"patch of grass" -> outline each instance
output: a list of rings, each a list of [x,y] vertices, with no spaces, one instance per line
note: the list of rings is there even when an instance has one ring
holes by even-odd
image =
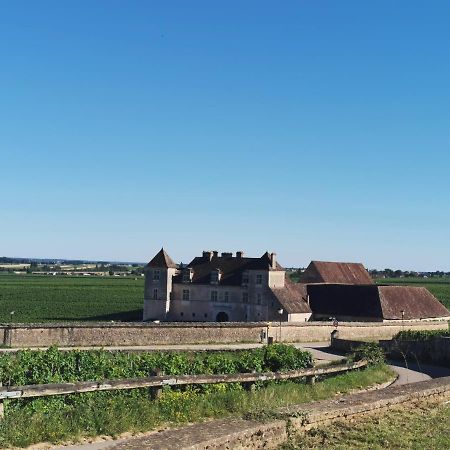
[[[291,438],[289,442],[280,448],[286,450],[309,449],[393,449],[450,449],[450,436],[449,432],[450,414],[450,404],[433,406],[423,405],[407,405],[393,409],[381,415],[377,414],[354,422],[340,421],[330,426],[310,430],[304,434],[300,434]]]
[[[7,323],[13,321],[19,323],[32,323],[70,321],[142,321],[144,282],[143,277],[118,278],[112,277],[67,277],[28,275],[10,275],[0,274],[0,322]],[[10,315],[10,311],[14,311],[14,315]]]
[[[231,417],[256,417],[263,411],[273,411],[279,407],[328,398],[338,393],[344,393],[354,389],[359,389],[387,381],[394,375],[387,366],[381,365],[328,378],[311,386],[302,382],[286,381],[259,384],[255,391],[248,391],[236,384],[231,386],[221,385],[208,386],[201,388],[192,387],[182,390],[165,388],[161,397],[151,402],[147,389],[117,392],[113,396],[105,392],[53,397],[50,402],[46,399],[36,399],[21,407],[12,400],[7,402],[5,419],[0,422],[0,447],[24,446],[43,441],[57,442],[101,435],[110,435],[115,436],[127,431],[136,432],[151,430],[161,426],[174,425],[204,420],[208,418]]]

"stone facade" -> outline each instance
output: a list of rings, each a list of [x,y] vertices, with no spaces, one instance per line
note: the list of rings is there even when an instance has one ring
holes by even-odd
[[[286,284],[291,283],[286,277],[286,272],[276,261],[276,255],[266,253],[260,258],[245,258],[242,252],[237,252],[235,257],[231,253],[203,252],[203,256],[195,258],[187,267],[177,267],[166,253],[162,249],[145,268],[144,316],[143,320],[207,322],[247,321],[254,322],[272,320],[293,321],[307,321],[312,313],[298,290],[287,290]],[[285,302],[286,292],[302,307],[293,307]],[[285,294],[281,300],[278,293]]]

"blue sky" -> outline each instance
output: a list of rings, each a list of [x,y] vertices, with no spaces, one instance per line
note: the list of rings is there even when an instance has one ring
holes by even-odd
[[[0,255],[146,261],[163,245],[175,260],[185,262],[205,249],[240,250],[255,256],[272,249],[285,266],[305,266],[311,259],[360,261],[372,268],[386,267],[421,270],[450,270],[450,126],[450,3],[446,1],[283,1],[116,1],[33,1],[9,0],[0,3]]]

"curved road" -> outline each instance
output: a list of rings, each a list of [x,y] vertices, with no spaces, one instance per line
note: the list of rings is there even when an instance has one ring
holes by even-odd
[[[446,376],[450,376],[450,368],[441,367],[423,364],[412,363],[408,361],[390,361],[389,362],[390,367],[398,374],[398,378],[392,385],[400,385],[423,381]],[[330,348],[328,343],[305,343],[303,344],[298,344],[298,346],[311,352],[320,365],[320,361],[329,361],[341,359],[343,355]]]

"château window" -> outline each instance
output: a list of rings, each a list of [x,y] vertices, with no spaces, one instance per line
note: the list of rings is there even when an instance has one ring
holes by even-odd
[[[227,303],[229,302],[229,293],[230,292],[226,291],[224,293],[224,302]]]
[[[211,277],[210,279],[212,284],[217,284],[219,281],[219,270],[215,270],[211,272]]]
[[[182,296],[182,300],[185,301],[189,301],[190,299],[190,291],[188,289],[184,289],[186,290],[183,290]]]
[[[257,296],[257,304],[260,305],[261,305],[262,301],[262,294],[258,293]]]
[[[261,285],[262,283],[262,274],[257,274],[256,277],[256,283],[257,285]]]
[[[182,280],[185,283],[187,283],[191,282],[191,269],[189,268],[184,270],[183,269]]]
[[[153,280],[155,281],[159,281],[160,279],[160,270],[154,270],[153,273]]]
[[[243,273],[242,278],[242,284],[248,284],[249,282],[249,277],[248,273]]]
[[[211,291],[211,301],[213,302],[217,302],[218,298],[218,292],[216,291]]]
[[[153,292],[153,299],[156,300],[158,299],[158,289],[154,289]]]
[[[242,298],[243,303],[248,303],[249,299],[249,296],[247,292],[244,292]]]

